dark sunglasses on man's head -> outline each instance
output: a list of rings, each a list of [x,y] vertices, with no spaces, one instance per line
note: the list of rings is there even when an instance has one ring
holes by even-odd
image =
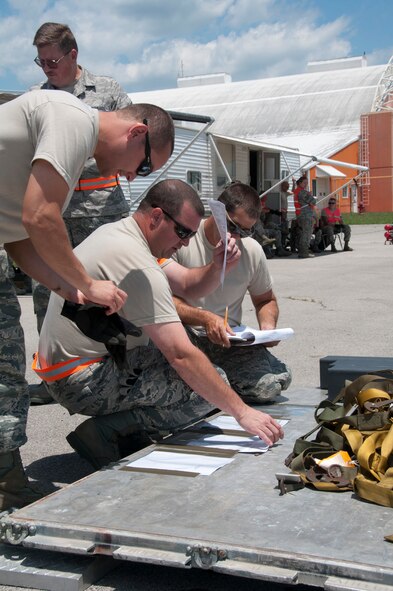
[[[73,50],[71,48],[69,51],[64,54],[64,55],[57,59],[41,59],[38,55],[34,60],[34,62],[40,67],[44,69],[45,65],[51,68],[57,68],[60,61]]]
[[[243,228],[234,222],[230,217],[226,211],[227,223],[227,228],[230,233],[236,234],[240,236],[241,238],[250,237],[255,233],[255,225],[248,229],[249,228]]]
[[[328,204],[331,205],[335,205],[336,203],[336,201],[329,201]]]
[[[145,157],[137,169],[135,173],[139,176],[145,177],[151,174],[152,170],[151,153],[151,149],[148,129],[145,135]],[[143,119],[143,124],[148,125],[147,119]]]
[[[183,240],[186,239],[193,237],[197,232],[190,229],[186,227],[181,224],[176,220],[167,212],[161,207],[162,206],[152,204],[151,207],[153,208],[157,207],[161,209],[165,216],[166,216],[171,220],[174,222],[174,228],[175,232],[179,238]]]

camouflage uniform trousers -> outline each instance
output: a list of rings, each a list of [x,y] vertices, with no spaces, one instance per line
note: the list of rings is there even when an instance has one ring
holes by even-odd
[[[281,231],[277,229],[265,227],[265,235],[269,238],[274,238],[275,240],[275,244],[276,249],[280,250],[283,248]]]
[[[330,224],[322,228],[322,233],[326,236],[328,244],[334,244],[334,233],[343,231],[344,235],[344,243],[348,243],[350,239],[351,235],[351,229],[349,225],[345,224],[338,224],[332,225]]]
[[[29,403],[28,385],[25,379],[26,357],[25,352],[24,335],[20,320],[21,309],[16,294],[14,285],[8,276],[8,262],[6,252],[1,247],[0,256],[0,374],[1,378],[0,385],[0,453],[12,451],[18,448],[26,442],[26,426]]]
[[[205,416],[216,408],[193,391],[180,377],[157,348],[152,344],[127,351],[127,357],[129,369],[119,370],[111,357],[107,356],[100,362],[95,363],[68,377],[48,384],[49,390],[53,397],[72,414],[77,413],[89,416],[107,415],[124,411],[131,411],[134,420],[151,433],[174,430],[185,426]],[[220,368],[216,368],[223,379],[228,383],[225,374]]]
[[[279,216],[270,216],[268,213],[266,216],[265,227],[269,230],[274,230],[278,231],[280,235],[279,239],[282,247],[285,248],[287,244],[289,233],[289,227],[287,218],[285,217],[280,218]],[[278,221],[273,221],[275,219]],[[276,244],[277,246],[277,239]]]
[[[312,234],[313,232],[314,220],[312,216],[304,215],[300,215],[297,219],[297,224],[299,229],[299,233],[298,250],[300,255],[306,255],[309,251]]]
[[[104,224],[117,221],[128,214],[112,215],[96,217],[85,217],[63,218],[64,222],[66,226],[71,244],[74,249],[95,230]],[[50,295],[50,290],[41,284],[33,280],[32,283],[32,291],[34,311],[37,323],[37,330],[39,334],[45,317]]]
[[[0,265],[2,268],[4,273],[12,280],[15,276],[15,270],[13,266],[12,261],[8,254],[3,245],[0,245]]]
[[[188,330],[189,337],[195,345],[205,353],[212,363],[223,369],[231,386],[246,403],[253,404],[262,404],[274,401],[276,397],[280,395],[282,390],[287,390],[292,380],[292,374],[290,369],[281,361],[277,358],[263,345],[256,345],[244,347],[233,346],[229,349],[214,344],[205,337],[200,337]]]
[[[314,227],[313,231],[314,237],[312,240],[312,249],[316,252],[320,251],[319,247],[320,243],[321,245],[322,237],[322,229],[318,227]]]

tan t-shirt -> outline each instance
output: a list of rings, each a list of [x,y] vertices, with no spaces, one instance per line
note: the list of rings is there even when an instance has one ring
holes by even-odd
[[[220,285],[213,293],[201,298],[187,300],[193,306],[202,308],[224,317],[226,307],[228,304],[228,317],[230,325],[241,324],[242,312],[242,302],[247,291],[252,295],[261,295],[272,289],[272,281],[267,267],[266,258],[260,245],[252,238],[248,237],[237,241],[242,254],[238,264],[225,278],[223,290]],[[214,248],[206,238],[204,227],[205,222],[201,222],[197,235],[190,240],[188,247],[183,247],[173,255],[173,259],[187,268],[203,266],[211,262]]]
[[[97,279],[111,280],[128,294],[128,299],[119,314],[139,327],[148,325],[172,322],[180,322],[172,298],[172,294],[165,274],[159,266],[156,258],[151,254],[149,246],[138,225],[131,216],[117,222],[103,225],[95,231],[74,250],[90,276]],[[94,357],[108,354],[104,344],[91,340],[78,330],[75,324],[60,314],[64,301],[61,297],[52,293],[39,341],[39,356],[41,368],[75,357]],[[127,336],[127,348],[131,349],[140,345],[146,345],[149,339],[144,332],[140,338]]]
[[[87,159],[93,155],[97,143],[99,127],[99,118],[98,111],[92,109],[70,94],[62,91],[39,90],[26,93],[0,107],[0,244],[22,240],[29,237],[21,221],[23,201],[33,162],[39,158],[48,161],[62,177],[70,189],[63,207],[63,212],[67,206]]]

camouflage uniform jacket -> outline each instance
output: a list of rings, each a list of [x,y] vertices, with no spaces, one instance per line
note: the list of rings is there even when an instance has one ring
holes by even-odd
[[[95,217],[115,216],[119,218],[129,213],[129,205],[126,200],[119,184],[115,187],[97,190],[75,191],[67,208],[63,215],[64,218]],[[129,105],[133,102],[113,78],[105,76],[96,76],[81,66],[81,75],[73,87],[69,89],[72,94],[90,106],[102,111],[114,111]],[[95,160],[92,158],[88,160],[80,179],[98,178],[100,174],[96,166]],[[47,81],[39,85],[33,87],[30,89],[57,89]]]
[[[304,189],[299,192],[298,197],[298,201],[301,208],[300,213],[298,217],[310,218],[311,220],[314,216],[314,209],[312,206],[316,204],[316,198],[307,190]]]

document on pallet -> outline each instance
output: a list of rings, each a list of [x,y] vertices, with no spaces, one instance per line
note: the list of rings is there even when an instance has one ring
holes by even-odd
[[[267,330],[257,330],[245,325],[238,325],[240,326],[231,327],[235,335],[227,335],[232,345],[241,346],[245,346],[261,344],[284,340],[291,338],[294,334],[293,328],[286,328]]]
[[[268,452],[270,446],[257,436],[246,434],[246,433],[237,435],[226,433],[206,433],[190,431],[184,431],[165,439],[165,445],[190,446],[195,449],[201,448],[215,449],[230,450],[242,453],[250,453],[255,454]]]

